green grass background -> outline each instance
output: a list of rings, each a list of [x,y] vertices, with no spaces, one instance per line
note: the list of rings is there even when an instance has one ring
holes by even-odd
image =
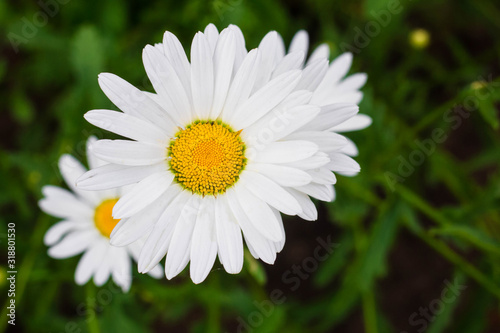
[[[17,245],[16,332],[331,332],[491,332],[500,332],[500,176],[498,165],[500,159],[499,112],[500,8],[498,2],[466,0],[381,1],[281,0],[94,1],[60,0],[57,11],[44,22],[37,12],[49,13],[39,1],[0,1],[0,99],[0,183],[1,229],[0,298],[2,305],[0,332],[13,329],[6,324],[6,224],[15,221]],[[360,110],[374,118],[371,128],[348,135],[359,145],[362,172],[355,178],[339,177],[335,203],[318,203],[320,218],[315,223],[286,218],[287,244],[273,267],[247,257],[242,274],[228,276],[217,262],[206,282],[194,286],[185,271],[172,281],[158,280],[135,273],[133,287],[127,295],[116,291],[111,282],[101,288],[74,285],[73,276],[78,259],[55,260],[48,257],[41,237],[56,219],[40,212],[36,204],[44,184],[62,185],[56,162],[61,153],[71,153],[84,162],[84,143],[87,136],[111,137],[86,123],[81,115],[93,108],[114,108],[97,86],[97,73],[114,72],[142,89],[151,90],[140,59],[143,46],[161,41],[165,29],[175,33],[188,50],[193,34],[211,22],[221,29],[232,23],[241,26],[249,48],[254,48],[267,31],[278,30],[288,44],[297,29],[309,30],[312,46],[327,41],[334,57],[349,45],[355,56],[352,72],[367,72],[369,78]],[[317,237],[330,238],[340,246],[294,288],[284,274],[311,258],[318,244]],[[464,284],[467,288],[418,325],[410,318],[424,308],[437,304],[448,282]],[[406,175],[400,161],[418,157],[419,143],[430,143],[435,131],[447,139],[433,142],[434,149]],[[430,33],[430,45],[419,49],[410,43],[411,32],[422,27]],[[376,19],[390,8],[400,8],[383,27]],[[268,307],[274,289],[283,293],[279,303]],[[31,31],[26,26],[37,23]]]

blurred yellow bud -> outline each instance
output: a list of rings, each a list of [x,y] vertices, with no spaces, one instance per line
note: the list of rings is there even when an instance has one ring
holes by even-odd
[[[417,49],[423,49],[427,47],[429,45],[430,41],[430,35],[428,31],[424,29],[415,29],[410,33],[409,37],[409,41],[411,46]]]
[[[470,88],[473,90],[479,90],[485,87],[486,87],[487,83],[484,81],[475,81],[471,83]]]

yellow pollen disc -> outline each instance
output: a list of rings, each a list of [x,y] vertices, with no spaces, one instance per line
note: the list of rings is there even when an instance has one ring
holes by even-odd
[[[168,152],[170,166],[177,182],[190,191],[203,195],[214,195],[223,193],[238,180],[239,175],[246,163],[244,152],[245,147],[239,136],[240,132],[234,132],[224,124],[212,121],[199,121],[190,125],[185,129],[178,132],[175,138],[171,141]]]
[[[110,199],[104,201],[96,208],[94,218],[95,225],[102,235],[109,238],[112,231],[116,225],[120,220],[112,218],[112,211],[114,206],[119,199]]]

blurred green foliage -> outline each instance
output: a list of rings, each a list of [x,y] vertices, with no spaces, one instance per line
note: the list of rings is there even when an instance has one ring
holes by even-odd
[[[168,330],[178,332],[329,332],[414,332],[425,327],[428,332],[498,332],[500,328],[499,304],[500,294],[500,174],[497,166],[500,159],[499,112],[500,9],[497,2],[468,0],[411,1],[359,0],[351,1],[309,0],[305,1],[227,0],[148,1],[0,0],[0,30],[5,37],[0,43],[1,142],[0,165],[1,244],[5,244],[7,223],[16,222],[18,278],[16,288],[18,332],[156,332]],[[160,42],[165,29],[175,33],[188,50],[192,35],[212,21],[220,30],[231,23],[241,26],[250,49],[270,30],[278,30],[288,43],[295,32],[302,28],[310,32],[312,45],[328,42],[334,56],[347,49],[355,53],[352,72],[365,71],[369,76],[360,110],[374,118],[370,129],[348,135],[359,145],[362,174],[353,178],[339,177],[336,202],[320,204],[320,221],[310,223],[286,218],[287,243],[275,266],[268,266],[247,256],[243,272],[237,276],[227,275],[218,263],[204,284],[194,286],[185,273],[172,281],[159,281],[137,274],[129,295],[118,293],[110,282],[102,288],[75,286],[73,276],[78,258],[59,261],[48,258],[42,236],[55,219],[40,213],[36,204],[44,184],[61,184],[56,162],[61,153],[72,153],[84,162],[84,141],[91,134],[110,137],[86,123],[81,115],[93,108],[114,108],[100,90],[96,79],[99,72],[113,72],[142,89],[151,90],[140,60],[143,46]],[[329,237],[340,246],[295,288],[285,274],[311,257],[318,244],[317,237]],[[446,288],[444,281],[458,281],[468,288],[427,318],[419,313],[421,307],[431,307]],[[430,33],[428,46],[412,45],[410,35],[418,28]],[[2,251],[0,294],[6,295],[6,251]],[[7,329],[6,308],[3,304],[0,331]]]

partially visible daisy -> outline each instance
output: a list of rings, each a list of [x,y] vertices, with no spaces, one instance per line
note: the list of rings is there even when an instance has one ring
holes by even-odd
[[[67,185],[73,192],[54,186],[44,186],[42,190],[44,197],[39,202],[40,209],[49,214],[64,220],[55,224],[45,233],[44,242],[49,248],[48,255],[59,260],[83,253],[75,272],[75,280],[77,284],[82,285],[92,278],[97,286],[101,286],[111,277],[116,284],[121,287],[123,291],[128,291],[131,285],[131,257],[138,260],[142,239],[125,247],[115,247],[110,245],[109,237],[113,229],[119,220],[113,219],[111,213],[114,206],[122,194],[122,189],[117,189],[102,191],[83,191],[76,188],[76,179],[87,171],[83,165],[70,155],[63,155],[59,161],[59,169]],[[99,160],[87,149],[87,158],[91,169],[104,165],[103,161]],[[157,279],[163,275],[160,267],[154,267],[149,273]],[[87,148],[97,139],[91,137],[87,142]]]
[[[286,56],[301,59],[296,65],[300,68],[304,68],[303,76],[312,77],[308,84],[301,87],[314,92],[310,102],[323,107],[319,117],[333,105],[349,104],[358,105],[363,98],[363,94],[360,90],[366,82],[368,76],[364,73],[356,73],[346,77],[350,69],[353,58],[352,53],[348,52],[342,54],[329,63],[330,52],[329,47],[326,43],[320,45],[314,49],[310,56],[306,62],[306,58],[309,48],[309,37],[307,31],[301,30],[296,33],[291,42],[287,53],[285,50],[285,43],[279,34],[276,35],[276,62],[282,61]],[[368,115],[362,114],[358,114],[342,123],[329,129],[334,132],[339,133],[361,130],[371,125],[372,120]],[[358,156],[358,150],[354,142],[347,138],[346,147],[341,151],[351,156]]]
[[[87,190],[102,190],[131,184],[131,190],[118,201],[113,210],[113,217],[121,220],[111,234],[111,244],[125,246],[145,235],[149,235],[141,252],[138,266],[140,272],[147,272],[165,256],[165,276],[170,279],[177,275],[190,263],[190,275],[193,282],[200,283],[208,276],[217,256],[228,273],[239,273],[243,263],[243,239],[254,257],[272,265],[286,242],[281,214],[296,215],[308,220],[317,219],[317,211],[309,196],[328,201],[333,199],[334,171],[358,172],[359,165],[340,151],[346,147],[347,139],[336,133],[305,128],[318,120],[322,108],[310,103],[313,93],[301,85],[309,81],[300,68],[294,68],[294,59],[287,58],[276,64],[265,46],[247,52],[242,32],[234,25],[219,33],[214,25],[209,25],[204,32],[198,32],[193,39],[189,62],[178,38],[166,31],[162,44],[145,47],[143,54],[144,66],[157,94],[142,92],[115,75],[104,73],[99,76],[99,84],[110,100],[123,111],[91,110],[84,117],[92,124],[133,140],[101,140],[90,146],[94,154],[112,164],[89,171],[78,180],[78,187]],[[326,127],[338,126],[357,114],[357,105],[345,104],[325,111],[321,120]],[[340,158],[331,159],[337,151]]]

